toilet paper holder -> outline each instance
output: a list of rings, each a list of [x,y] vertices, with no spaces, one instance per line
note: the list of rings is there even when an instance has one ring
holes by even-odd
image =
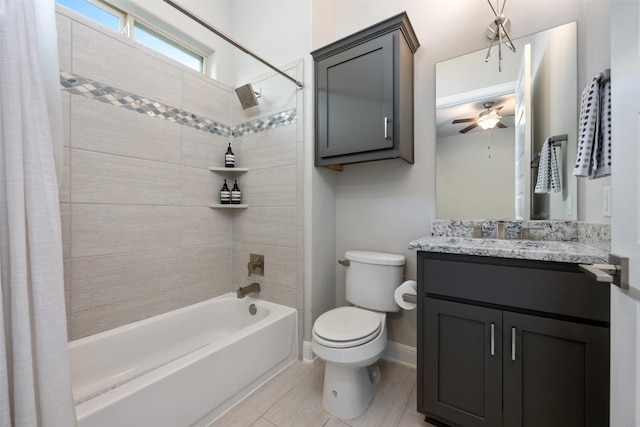
[[[417,304],[417,296],[412,294],[404,293],[403,292],[402,297],[403,301],[405,302]]]

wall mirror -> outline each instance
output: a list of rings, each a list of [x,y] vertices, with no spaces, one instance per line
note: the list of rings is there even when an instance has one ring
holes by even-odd
[[[485,63],[486,49],[474,52],[436,64],[436,175],[437,217],[447,219],[532,219],[575,220],[577,216],[577,180],[572,174],[575,160],[578,109],[577,90],[577,24],[573,22],[514,40],[516,53],[503,49],[502,72],[498,72],[497,53],[495,46],[489,61]],[[538,170],[539,154],[547,137],[566,135],[566,140],[554,142],[562,191],[543,194],[534,194]]]

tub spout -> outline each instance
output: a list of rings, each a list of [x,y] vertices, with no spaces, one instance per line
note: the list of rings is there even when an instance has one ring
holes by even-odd
[[[254,282],[249,285],[242,287],[238,287],[237,292],[237,298],[243,298],[249,294],[254,292],[256,293],[260,291],[260,287],[259,283],[255,282]]]

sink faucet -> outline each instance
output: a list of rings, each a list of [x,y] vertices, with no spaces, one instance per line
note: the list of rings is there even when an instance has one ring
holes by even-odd
[[[242,287],[238,287],[237,292],[237,298],[243,298],[249,294],[254,292],[256,293],[260,291],[260,287],[259,283],[255,282],[254,282],[249,285]]]

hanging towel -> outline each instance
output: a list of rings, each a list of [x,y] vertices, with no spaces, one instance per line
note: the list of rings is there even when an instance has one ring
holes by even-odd
[[[561,191],[561,185],[556,152],[554,145],[551,138],[547,138],[543,145],[540,155],[540,160],[539,164],[537,180],[534,192],[539,194],[542,193],[553,193]]]
[[[610,81],[606,81],[600,88],[600,108],[599,129],[597,149],[594,149],[592,161],[593,170],[590,178],[599,178],[611,175],[611,88]]]
[[[578,146],[576,164],[574,170],[573,175],[583,177],[591,176],[594,170],[592,166],[592,161],[595,150],[594,149],[598,143],[598,133],[600,113],[600,82],[603,75],[600,74],[593,78],[590,84],[584,90],[582,95],[578,135]]]

